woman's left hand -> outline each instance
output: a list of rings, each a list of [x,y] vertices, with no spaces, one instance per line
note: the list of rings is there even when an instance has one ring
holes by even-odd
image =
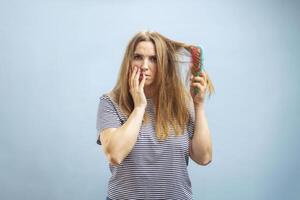
[[[206,92],[207,88],[207,77],[205,72],[204,71],[200,73],[200,76],[198,76],[194,77],[193,74],[190,78],[190,92],[194,102],[194,104],[203,104],[204,102]],[[198,87],[198,92],[196,95],[194,92],[196,87],[197,89]]]

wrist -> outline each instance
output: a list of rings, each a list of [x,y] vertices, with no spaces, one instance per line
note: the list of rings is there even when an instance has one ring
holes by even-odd
[[[143,106],[137,106],[133,108],[135,109],[133,110],[136,110],[138,112],[145,112],[145,108],[147,107]]]
[[[197,102],[199,103],[194,103],[194,106],[195,110],[204,110],[204,102]]]

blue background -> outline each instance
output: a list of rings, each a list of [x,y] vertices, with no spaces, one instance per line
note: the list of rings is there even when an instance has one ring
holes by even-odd
[[[0,115],[1,130],[0,141],[0,199],[61,200],[104,199],[110,172],[102,150],[96,143],[96,113],[100,95],[112,89],[115,83],[124,51],[129,40],[137,31],[146,30],[157,31],[172,39],[203,46],[204,52],[204,65],[216,88],[216,94],[206,102],[206,112],[213,140],[213,162],[207,166],[200,166],[190,161],[189,169],[195,200],[233,200],[300,199],[300,139],[299,135],[300,123],[299,119],[300,109],[299,61],[300,43],[300,1],[266,0],[242,1],[235,0],[223,1],[219,0],[205,1],[167,1],[109,0],[102,1],[90,0],[49,0],[41,1],[1,0],[0,5],[0,87],[1,94]]]

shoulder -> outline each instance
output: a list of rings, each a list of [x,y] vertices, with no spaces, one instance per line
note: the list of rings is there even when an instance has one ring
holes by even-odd
[[[107,93],[103,93],[100,97],[100,105],[103,107],[108,109],[108,108],[115,111],[116,112],[121,113],[121,110],[116,100],[116,97],[114,93],[113,92],[109,92]]]
[[[100,97],[100,105],[99,107],[103,110],[107,112],[112,113],[117,116],[119,117],[119,118],[122,122],[122,124],[124,120],[128,118],[127,117],[122,110],[118,104],[116,100],[117,99],[115,94],[113,92],[109,92],[107,93],[103,93]]]
[[[111,91],[110,92],[104,93],[101,95],[100,96],[100,100],[104,100],[112,102],[116,102],[116,98],[114,93]]]

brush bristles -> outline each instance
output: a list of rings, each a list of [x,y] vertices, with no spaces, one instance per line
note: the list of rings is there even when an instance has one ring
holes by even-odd
[[[195,76],[199,76],[201,71],[201,65],[202,63],[201,64],[202,59],[201,61],[201,56],[200,52],[201,54],[200,48],[195,47],[191,47],[192,60],[193,64],[192,69],[192,74]]]
[[[193,62],[192,68],[191,71],[194,76],[200,76],[200,75],[202,68],[202,52],[200,47],[191,47],[192,62]],[[199,93],[199,88],[195,87],[193,89],[193,93],[195,94]]]

